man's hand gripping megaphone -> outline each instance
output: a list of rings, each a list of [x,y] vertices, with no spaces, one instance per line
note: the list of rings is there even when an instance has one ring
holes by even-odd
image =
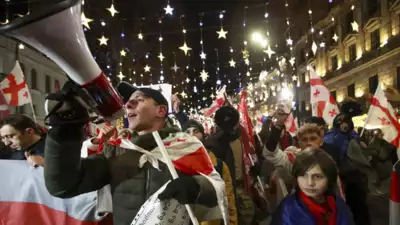
[[[47,115],[45,119],[45,123],[50,126],[58,125],[71,124],[83,124],[89,121],[96,123],[100,123],[105,122],[103,118],[97,114],[93,113],[93,107],[89,107],[91,105],[93,106],[93,101],[90,96],[90,95],[85,92],[86,91],[73,81],[67,81],[59,92],[49,94],[46,98],[45,108]]]

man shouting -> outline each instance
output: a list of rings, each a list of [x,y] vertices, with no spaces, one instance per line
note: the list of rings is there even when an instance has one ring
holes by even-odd
[[[52,195],[63,198],[68,198],[100,189],[106,185],[111,184],[114,225],[130,225],[140,208],[150,196],[172,178],[165,163],[160,162],[159,170],[152,167],[151,163],[147,162],[140,167],[139,159],[143,154],[136,151],[116,147],[111,157],[106,157],[102,155],[92,156],[85,159],[80,158],[83,139],[83,128],[84,124],[80,118],[72,118],[80,115],[78,105],[70,113],[58,113],[49,116],[50,123],[56,120],[55,124],[65,124],[63,125],[52,125],[52,129],[49,133],[46,141],[45,156],[46,165],[44,173],[47,188]],[[117,88],[125,103],[126,111],[129,122],[129,127],[133,132],[131,140],[134,144],[146,150],[151,151],[158,147],[151,133],[157,130],[163,139],[180,131],[175,128],[168,127],[168,102],[159,91],[148,88],[136,88],[127,83],[121,83]],[[199,175],[191,176],[180,174],[179,178],[169,183],[164,191],[158,196],[161,200],[174,198],[181,204],[193,204],[197,207],[207,209],[217,205],[217,199],[216,192],[212,184],[204,177]],[[72,123],[56,123],[63,120],[68,120]]]

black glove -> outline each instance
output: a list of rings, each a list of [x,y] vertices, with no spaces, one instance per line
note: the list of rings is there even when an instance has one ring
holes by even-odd
[[[261,167],[259,163],[255,163],[255,165],[251,167],[250,168],[250,175],[254,178],[256,178],[261,172]]]
[[[196,202],[199,195],[200,190],[200,186],[194,177],[186,176],[184,177],[180,177],[176,179],[171,181],[167,186],[166,188],[158,197],[160,200],[175,199],[181,204],[193,204]]]
[[[81,87],[72,81],[67,81],[60,92],[54,93],[49,94],[46,98],[48,100],[47,107],[49,111],[45,119],[46,125],[53,126],[69,124],[77,124],[82,125],[90,120],[88,111],[77,99],[79,95],[77,90]]]

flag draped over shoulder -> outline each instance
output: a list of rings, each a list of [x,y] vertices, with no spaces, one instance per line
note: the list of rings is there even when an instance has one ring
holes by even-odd
[[[202,221],[207,221],[221,218],[227,223],[228,219],[227,202],[224,182],[213,166],[206,150],[200,141],[196,138],[182,132],[174,134],[163,140],[165,146],[175,168],[179,171],[191,176],[196,175],[204,176],[214,186],[218,200],[218,206],[207,210],[204,214],[204,208],[195,204],[193,208],[196,215],[203,214],[204,218],[197,218]],[[177,224],[188,225],[190,220],[185,207],[179,204],[176,200],[172,199],[168,201],[159,201],[158,196],[166,186],[165,184],[145,202],[132,223],[132,225],[147,224],[166,224],[169,220],[174,222],[170,224]],[[159,163],[165,161],[159,148],[158,147],[150,151],[142,148],[134,144],[128,139],[117,139],[108,143],[126,149],[137,151],[143,154],[139,160],[139,167],[142,168],[147,161],[155,168],[159,170]],[[99,191],[99,201],[105,204],[100,207],[103,209],[107,209],[112,213],[112,206],[110,201],[105,201],[102,199],[111,199],[110,189],[103,190]],[[201,211],[203,213],[196,213]]]
[[[317,74],[313,68],[310,68],[310,74],[311,96],[312,112],[313,116],[317,116],[323,118],[327,124],[332,125],[334,119],[340,112],[340,111],[333,96],[332,96],[322,80]]]
[[[93,192],[81,195],[68,199],[63,199],[54,197],[49,194],[45,186],[43,168],[31,168],[26,161],[0,160],[0,175],[1,179],[0,192],[0,224],[11,225],[112,225],[111,221],[99,216],[96,210],[97,206],[97,193]]]
[[[6,101],[9,106],[20,106],[26,104],[31,103],[31,98],[29,90],[24,77],[23,72],[18,61],[16,61],[16,63],[13,69],[7,76],[0,84],[0,88],[4,96]]]

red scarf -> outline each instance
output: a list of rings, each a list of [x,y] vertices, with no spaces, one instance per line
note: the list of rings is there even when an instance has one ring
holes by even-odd
[[[303,191],[299,191],[299,194],[300,198],[310,211],[313,216],[315,219],[317,225],[336,225],[336,204],[335,197],[331,196],[327,196],[326,201],[322,204],[318,204],[316,203],[302,192]]]

